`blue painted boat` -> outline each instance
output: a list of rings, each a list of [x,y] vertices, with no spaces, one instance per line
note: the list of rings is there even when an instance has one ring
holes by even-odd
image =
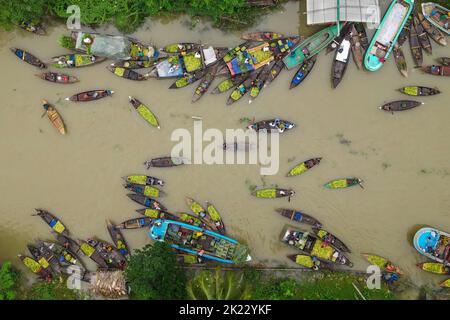
[[[440,30],[446,34],[446,35],[450,35],[450,10],[438,4],[431,2],[426,3],[422,3],[422,12],[425,18]]]
[[[443,264],[450,267],[450,234],[430,227],[425,227],[417,231],[414,237],[413,242],[414,247],[422,254],[430,259]]]
[[[149,233],[150,238],[156,241],[162,241],[167,243],[173,248],[199,257],[216,261],[228,264],[240,264],[252,260],[248,253],[248,247],[240,244],[235,240],[220,234],[181,222],[170,220],[159,220],[154,221]]]
[[[412,11],[414,4],[414,0],[394,0],[387,10],[381,22],[379,27],[375,33],[367,50],[365,55],[364,62],[365,68],[370,71],[376,71],[381,68],[391,52],[406,22]]]

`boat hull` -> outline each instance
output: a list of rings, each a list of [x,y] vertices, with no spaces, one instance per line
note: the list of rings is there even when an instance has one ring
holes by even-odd
[[[450,266],[450,262],[446,257],[450,248],[448,243],[444,249],[440,248],[441,241],[445,242],[450,240],[450,234],[430,227],[425,227],[418,230],[414,236],[413,240],[413,244],[416,250],[423,255],[430,259],[443,264],[446,266]],[[437,257],[434,253],[438,253]]]

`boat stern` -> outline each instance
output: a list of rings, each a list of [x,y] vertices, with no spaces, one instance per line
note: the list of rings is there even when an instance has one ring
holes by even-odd
[[[149,236],[152,240],[157,241],[164,241],[165,233],[166,235],[168,225],[168,221],[166,220],[162,221],[164,220],[157,219],[159,220],[155,220],[149,232]]]
[[[367,70],[370,71],[374,72],[380,69],[383,64],[379,59],[379,58],[369,52],[368,51],[364,60],[364,65]]]

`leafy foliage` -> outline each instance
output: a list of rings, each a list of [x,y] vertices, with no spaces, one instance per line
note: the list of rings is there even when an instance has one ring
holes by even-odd
[[[187,290],[189,298],[196,300],[238,300],[247,299],[250,297],[249,286],[244,280],[244,274],[238,271],[232,271],[224,272],[219,267],[212,271],[202,271],[190,280],[187,285]]]
[[[186,291],[186,276],[183,269],[181,269],[177,261],[176,256],[170,246],[161,242],[157,242],[152,245],[147,245],[142,249],[135,251],[130,260],[125,270],[125,274],[126,278],[129,283],[132,293],[137,299],[162,299],[166,300],[175,299],[181,299],[185,297]]]
[[[76,300],[77,296],[76,291],[69,289],[66,284],[66,279],[61,278],[59,279],[55,279],[50,282],[43,281],[39,281],[33,284],[24,294],[24,299],[29,300]]]
[[[0,271],[0,300],[15,300],[17,293],[17,283],[19,278],[19,274],[17,271],[13,270],[11,266],[11,262],[6,262],[1,265]]]
[[[47,0],[24,0],[18,1],[4,0],[0,0],[0,26],[6,30],[11,30],[14,25],[22,24],[20,23],[25,22],[29,22],[38,23],[45,13],[45,11]]]

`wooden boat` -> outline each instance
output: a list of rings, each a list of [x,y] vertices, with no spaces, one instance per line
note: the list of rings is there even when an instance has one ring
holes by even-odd
[[[422,24],[421,24],[417,15],[414,15],[413,22],[415,28],[418,35],[419,41],[419,42],[421,46],[425,52],[431,55],[432,53],[432,48],[431,43],[425,30]]]
[[[35,75],[44,80],[51,82],[65,84],[69,84],[74,83],[79,81],[77,77],[59,73],[51,72],[46,72],[39,74]]]
[[[448,267],[450,267],[450,235],[449,233],[432,228],[428,227],[424,227],[417,231],[413,239],[413,244],[416,250],[428,258],[439,263],[443,264]]]
[[[67,229],[64,225],[57,217],[45,210],[41,209],[35,209],[36,213],[32,215],[41,217],[54,231],[60,234],[67,236],[69,235],[69,233]]]
[[[345,179],[341,179],[333,180],[325,184],[324,187],[331,189],[336,189],[345,188],[353,186],[358,185],[361,187],[363,182],[361,179],[357,178],[343,178]]]
[[[125,221],[115,226],[118,229],[137,229],[149,227],[153,224],[154,220],[153,218],[149,217],[145,217],[133,218]]]
[[[428,66],[422,67],[422,71],[424,71],[424,72],[432,75],[445,76],[450,76],[450,66],[434,65],[430,65],[432,66]]]
[[[337,35],[338,31],[338,27],[335,25],[331,25],[303,41],[285,57],[283,59],[284,64],[286,65],[287,69],[291,69],[300,64],[311,57],[317,54],[327,47],[333,40]]]
[[[208,224],[203,220],[196,216],[192,214],[186,213],[177,213],[177,219],[174,220],[176,221],[180,221],[184,223],[205,229],[212,230],[217,230],[213,226]]]
[[[172,156],[168,156],[164,157],[154,158],[152,159],[144,162],[144,165],[146,165],[148,169],[152,167],[170,167],[179,166],[185,164],[183,158],[171,157]]]
[[[43,107],[46,111],[46,113],[50,121],[53,125],[59,132],[60,134],[64,135],[66,134],[66,130],[64,122],[62,118],[54,106],[50,105],[47,100],[42,100]]]
[[[437,61],[441,64],[445,66],[450,66],[450,58],[446,57],[440,57],[442,58],[438,58]]]
[[[311,227],[316,236],[326,243],[341,251],[351,253],[350,249],[348,248],[344,242],[332,234],[325,230],[320,228],[315,227]]]
[[[316,62],[317,56],[315,56],[303,62],[295,74],[291,81],[289,89],[295,88],[296,87],[301,83],[302,83],[305,78],[309,75]]]
[[[64,55],[53,57],[51,60],[52,66],[56,68],[66,68],[83,67],[91,65],[102,62],[102,61],[106,60],[106,57],[100,57],[88,54],[70,54],[68,55]]]
[[[46,248],[48,250],[42,250],[41,252],[41,248],[37,248],[36,246],[28,244],[27,247],[33,258],[45,269],[54,274],[61,274],[61,268],[56,257],[51,251]]]
[[[154,66],[156,62],[146,59],[144,60],[125,60],[117,61],[111,64],[112,67],[119,67],[127,69],[136,69],[149,68]]]
[[[95,248],[95,250],[103,259],[107,263],[109,268],[117,268],[122,269],[126,266],[127,261],[113,245],[105,241],[94,238],[90,238],[86,241],[91,247]]]
[[[203,208],[200,204],[193,199],[186,196],[185,200],[191,211],[207,225],[210,226],[210,229],[219,231],[219,229],[215,222],[210,215],[208,211]]]
[[[380,69],[389,56],[391,51],[399,36],[413,8],[414,0],[393,0],[386,12],[380,24],[371,41],[368,49],[365,54],[364,64],[367,70],[372,71],[376,71]]]
[[[29,21],[25,22],[23,22],[19,24],[19,27],[29,32],[31,32],[38,35],[46,35],[46,33],[43,27],[39,24],[35,24]]]
[[[60,264],[58,255],[57,255],[51,250],[41,241],[37,241],[37,247],[34,247],[38,250],[40,257],[41,258],[37,261],[40,262],[40,259],[45,259],[50,265],[51,270],[57,274],[61,274],[62,272],[61,264]]]
[[[295,126],[295,124],[286,120],[284,120],[276,118],[277,119],[272,119],[259,121],[251,124],[246,127],[250,129],[254,130],[258,132],[264,130],[268,131],[266,132],[270,132],[273,130],[278,132],[279,133],[283,133],[284,131],[293,129]]]
[[[301,251],[303,253],[316,257],[320,260],[327,263],[333,263],[347,266],[352,267],[353,263],[339,250],[331,246],[325,245],[323,241],[315,236],[315,235],[308,232],[291,228],[287,228],[281,240],[282,242],[294,247]]]
[[[108,231],[114,244],[119,251],[120,254],[125,257],[128,258],[130,257],[130,251],[127,243],[123,235],[120,230],[113,225],[110,220],[106,220],[107,226]]]
[[[419,41],[418,34],[415,28],[414,24],[411,24],[409,38],[410,48],[416,67],[421,67],[423,62],[423,57],[422,48]]]
[[[162,186],[164,185],[164,181],[158,178],[150,176],[142,175],[130,175],[122,178],[128,183],[144,185],[157,185]]]
[[[298,265],[305,268],[317,271],[322,269],[326,269],[333,270],[333,265],[330,263],[325,262],[320,260],[314,256],[311,256],[306,254],[303,254],[299,255],[288,255],[287,257]]]
[[[203,70],[198,70],[194,72],[190,73],[185,73],[176,80],[169,88],[170,89],[176,89],[185,87],[201,79],[205,75],[207,71],[206,69],[201,69]]]
[[[450,267],[446,266],[445,265],[441,263],[431,262],[423,262],[425,263],[421,263],[417,264],[418,267],[423,270],[429,272],[442,275],[446,275],[450,274]]]
[[[281,60],[277,60],[274,64],[264,85],[265,87],[267,86],[276,79],[284,68],[284,63],[282,59]]]
[[[290,209],[279,208],[275,210],[281,215],[293,221],[298,221],[296,222],[307,224],[321,229],[322,225],[318,220],[311,216],[300,211]]]
[[[191,254],[187,254],[179,253],[176,255],[178,263],[186,265],[201,265],[203,264],[203,260],[199,257]]]
[[[359,22],[355,22],[354,25],[357,32],[359,36],[361,44],[362,47],[364,52],[366,51],[369,45],[369,44],[365,28],[363,23]]]
[[[350,43],[351,41],[351,48],[353,59],[358,69],[361,70],[364,68],[364,50],[362,46],[360,38],[356,29],[354,25],[352,25]]]
[[[155,200],[145,196],[141,194],[127,194],[128,197],[132,200],[146,207],[152,208],[154,209],[166,211],[167,210],[162,204]]]
[[[140,81],[147,80],[148,76],[147,75],[143,75],[131,69],[127,69],[122,67],[119,67],[107,66],[107,69],[119,77],[121,77],[127,79],[136,81]]]
[[[439,94],[440,92],[438,89],[434,88],[425,87],[419,86],[406,86],[399,89],[398,90],[402,93],[412,96],[429,96]]]
[[[79,93],[65,99],[65,100],[69,101],[78,102],[86,102],[98,100],[113,95],[114,91],[106,89],[106,90],[101,89],[99,90],[92,90]]]
[[[395,45],[393,46],[397,46],[396,45],[400,47],[405,43],[408,38],[410,33],[411,25],[413,23],[412,19],[412,15],[409,15],[405,24],[399,36]]]
[[[286,176],[289,177],[296,176],[301,174],[304,173],[320,163],[322,159],[323,158],[320,157],[316,158],[312,158],[298,164],[289,171]]]
[[[228,264],[241,264],[252,259],[248,254],[248,247],[240,244],[236,241],[230,238],[220,234],[181,222],[168,220],[156,220],[150,230],[149,235],[153,240],[166,242],[172,247],[183,252],[195,255],[208,260],[212,260]]]
[[[254,71],[259,69],[268,63],[274,60],[274,54],[268,42],[263,43],[249,48],[246,44],[236,47],[227,52],[223,58],[223,60],[227,66],[231,75],[233,76],[237,74],[245,73]]]
[[[82,262],[76,254],[62,245],[58,243],[54,242],[44,241],[43,244],[57,256],[59,262],[63,267],[71,265],[75,265],[80,267],[82,269],[86,270],[86,268]]]
[[[215,78],[217,70],[217,65],[207,69],[207,70],[206,74],[201,79],[200,83],[196,88],[193,95],[191,102],[193,103],[199,100],[208,90]]]
[[[361,254],[364,259],[368,261],[371,265],[375,265],[377,266],[384,271],[394,273],[402,274],[400,267],[393,264],[387,259],[377,255],[362,253],[364,254]]]
[[[221,216],[213,204],[207,201],[206,202],[207,211],[214,225],[220,234],[226,234],[226,231],[225,226],[221,217]]]
[[[403,51],[401,47],[396,44],[396,46],[395,44],[392,52],[397,68],[402,75],[402,76],[407,77],[408,77],[407,65]]]
[[[446,288],[450,288],[450,279],[448,279],[444,281],[439,284],[440,286],[441,287]]]
[[[10,48],[11,52],[13,52],[17,57],[26,62],[29,64],[30,64],[41,69],[44,69],[48,67],[39,59],[33,55],[21,49],[15,48]]]
[[[422,13],[418,12],[417,11],[417,16],[420,22],[420,23],[428,34],[434,41],[440,45],[444,46],[448,45],[444,35],[436,26],[432,24],[426,19],[425,18]]]
[[[137,209],[136,212],[147,217],[153,218],[155,220],[159,219],[178,220],[180,216],[166,211],[162,211],[154,209],[148,208],[144,208],[142,209]]]
[[[251,41],[261,41],[261,42],[265,41],[269,41],[286,37],[282,34],[276,33],[277,32],[265,31],[255,31],[257,32],[252,32],[243,34],[241,35],[241,39]]]
[[[256,149],[256,144],[251,143],[247,141],[241,142],[236,141],[234,142],[224,142],[223,145],[223,149],[224,151],[241,152],[248,152]]]
[[[295,191],[291,190],[291,189],[271,188],[264,188],[253,191],[251,194],[259,198],[273,199],[274,198],[289,197],[289,198],[295,195]]]
[[[201,49],[202,45],[197,43],[190,43],[186,42],[188,43],[175,43],[167,45],[159,50],[162,52],[169,53],[177,53],[179,54],[188,52],[193,51],[197,51]]]
[[[39,276],[39,277],[48,281],[51,281],[52,277],[50,272],[44,268],[36,261],[30,257],[24,255],[18,254],[18,257],[26,267]]]
[[[431,2],[422,3],[422,12],[425,18],[429,21],[440,30],[446,34],[446,35],[450,35],[450,10],[438,4]]]
[[[273,67],[275,63],[275,61],[271,62],[265,66],[263,68],[259,74],[253,82],[252,86],[250,87],[249,92],[250,98],[249,103],[253,103],[251,102],[258,97],[260,93],[263,89],[266,81],[270,75],[270,72]]]
[[[130,184],[125,185],[125,187],[133,192],[140,194],[142,194],[148,197],[157,198],[162,196],[166,194],[165,193],[159,189],[153,186],[148,185],[132,184],[128,183]]]
[[[77,242],[68,236],[55,232],[53,232],[59,244],[60,244],[65,248],[76,254],[78,254],[81,250],[81,248],[78,242]]]
[[[395,111],[403,111],[411,109],[419,106],[423,104],[422,102],[411,100],[396,100],[398,101],[389,102],[378,108],[381,110],[387,111],[392,113]]]
[[[226,105],[230,105],[239,100],[249,91],[253,84],[255,79],[259,76],[259,72],[252,72],[249,76],[234,89],[227,100]]]
[[[332,88],[336,88],[341,81],[344,75],[347,68],[348,63],[350,59],[351,47],[351,39],[352,35],[351,30],[347,32],[337,48],[335,52],[334,59],[332,65],[331,72]]]
[[[241,83],[247,78],[249,74],[247,73],[242,73],[244,74],[239,74],[232,77],[224,80],[219,83],[212,91],[211,93],[213,94],[217,94],[225,92],[236,86]]]
[[[339,35],[336,36],[333,40],[327,47],[325,51],[326,54],[328,54],[333,51],[335,51],[344,38],[347,34],[347,33],[351,31],[353,24],[354,23],[345,23],[340,30]]]
[[[131,96],[129,96],[129,100],[132,105],[139,114],[145,120],[151,125],[159,129],[160,129],[160,126],[158,121],[156,117],[152,111],[145,105],[141,102],[135,98]]]

